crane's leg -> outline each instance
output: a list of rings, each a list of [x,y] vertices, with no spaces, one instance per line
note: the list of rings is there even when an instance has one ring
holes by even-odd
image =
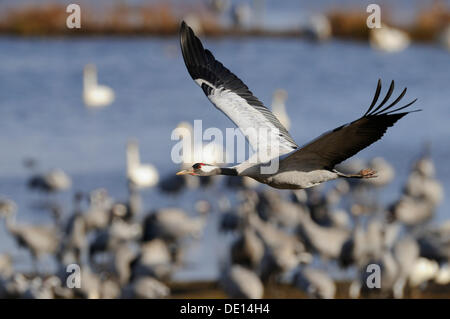
[[[376,171],[369,168],[368,168],[360,171],[359,173],[355,174],[346,174],[336,171],[338,170],[333,170],[339,177],[350,178],[373,178],[377,177],[376,172]]]

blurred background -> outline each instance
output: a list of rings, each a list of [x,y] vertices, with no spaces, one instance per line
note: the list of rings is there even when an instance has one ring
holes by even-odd
[[[159,1],[77,1],[81,8],[81,29],[66,28],[66,6],[72,1],[7,1],[0,2],[0,279],[0,297],[63,298],[248,297],[296,298],[309,297],[448,297],[450,277],[450,235],[448,190],[450,186],[450,124],[450,1],[380,1],[382,29],[368,30],[366,8],[372,1],[223,0]],[[394,98],[407,86],[405,103],[418,98],[414,106],[424,111],[409,115],[388,131],[384,138],[342,165],[344,170],[371,166],[380,172],[379,183],[332,183],[303,192],[279,191],[244,180],[180,178],[174,176],[180,166],[171,161],[171,133],[176,126],[188,127],[197,119],[203,119],[203,128],[218,127],[224,131],[233,124],[212,106],[189,77],[179,49],[178,29],[181,20],[186,20],[217,59],[239,76],[259,99],[290,124],[290,133],[300,145],[328,130],[360,117],[370,104],[379,78],[385,93],[391,81],[395,80]],[[379,264],[382,270],[381,289],[366,289],[367,264]],[[80,264],[82,288],[66,288],[67,264]]]

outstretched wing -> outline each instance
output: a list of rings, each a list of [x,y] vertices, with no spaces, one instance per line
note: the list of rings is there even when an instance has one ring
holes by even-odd
[[[399,108],[392,109],[404,96],[407,89],[405,88],[399,96],[390,104],[383,108],[391,96],[394,89],[394,81],[392,81],[388,91],[384,99],[379,105],[375,107],[381,91],[381,82],[379,79],[375,95],[369,108],[363,116],[357,120],[327,132],[297,150],[286,155],[282,162],[290,165],[301,162],[317,167],[331,169],[337,164],[354,155],[378,140],[383,136],[387,129],[404,116],[412,112],[404,112],[394,113],[406,108],[415,102],[417,99]]]
[[[286,129],[272,113],[258,100],[241,80],[215,59],[212,53],[208,50],[204,49],[201,42],[195,35],[191,28],[183,21],[181,25],[180,35],[181,49],[186,66],[192,78],[201,88],[211,102],[237,125],[246,137],[249,143],[256,152],[263,147],[267,148],[277,143],[282,154],[289,152],[298,147]]]

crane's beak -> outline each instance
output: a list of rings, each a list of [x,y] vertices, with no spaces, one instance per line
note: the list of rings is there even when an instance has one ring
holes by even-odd
[[[183,170],[176,173],[176,175],[182,175],[193,174],[193,170],[191,169],[186,169],[188,170]]]

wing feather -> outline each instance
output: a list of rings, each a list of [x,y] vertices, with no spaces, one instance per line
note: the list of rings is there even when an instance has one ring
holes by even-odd
[[[416,99],[406,105],[393,110],[390,109],[399,102],[407,92],[405,88],[398,98],[391,104],[380,111],[379,110],[388,100],[392,94],[394,86],[393,80],[386,95],[381,104],[374,108],[380,93],[381,87],[381,83],[379,80],[374,99],[365,115],[355,121],[339,127],[323,134],[299,149],[285,156],[282,161],[287,165],[294,165],[306,160],[310,166],[331,169],[339,163],[352,156],[383,137],[388,128],[392,126],[400,119],[413,111],[408,112],[392,113],[403,109],[414,103]]]
[[[184,60],[188,71],[192,78],[201,88],[210,101],[221,111],[226,115],[239,127],[246,137],[249,143],[255,151],[261,148],[263,144],[266,146],[273,143],[268,142],[269,136],[271,141],[277,141],[282,155],[298,147],[286,129],[273,114],[273,113],[260,102],[240,79],[226,68],[221,62],[217,61],[209,50],[205,49],[190,27],[182,22],[180,33],[181,48]],[[265,128],[267,136],[248,134],[250,128],[259,133],[260,128]]]

